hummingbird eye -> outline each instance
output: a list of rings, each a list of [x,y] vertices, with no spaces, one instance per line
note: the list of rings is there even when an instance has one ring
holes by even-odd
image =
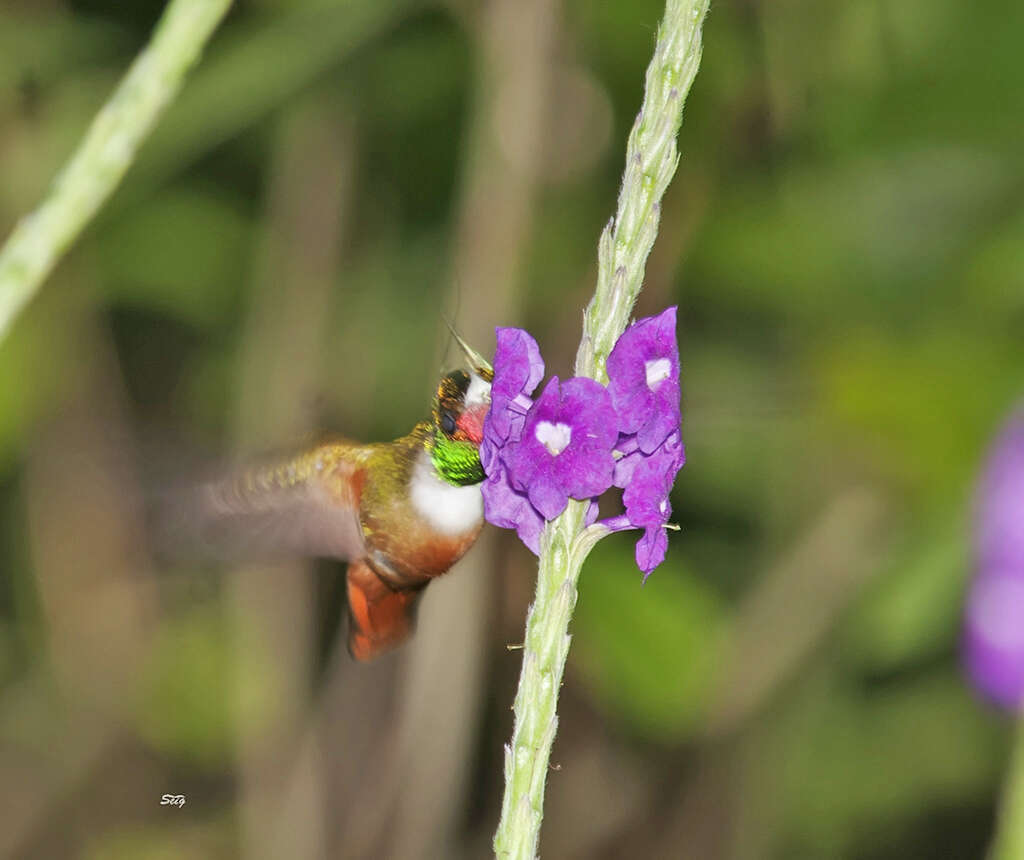
[[[443,432],[447,435],[453,435],[456,429],[456,421],[454,416],[449,410],[442,410],[440,418],[440,425]]]

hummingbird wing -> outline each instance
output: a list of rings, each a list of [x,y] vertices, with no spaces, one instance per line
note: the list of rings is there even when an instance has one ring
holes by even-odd
[[[419,600],[429,579],[412,587],[395,589],[382,579],[366,562],[361,560],[349,563],[347,573],[348,617],[348,649],[353,658],[360,661],[368,661],[399,645],[413,633]]]
[[[161,542],[173,555],[192,555],[221,560],[266,560],[305,556],[320,556],[352,561],[366,554],[358,512],[365,471],[366,453],[360,445],[330,442],[294,458],[238,470],[172,493],[164,500],[159,527]]]

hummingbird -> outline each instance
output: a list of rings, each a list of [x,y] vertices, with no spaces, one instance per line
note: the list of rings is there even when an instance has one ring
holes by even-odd
[[[368,661],[404,642],[414,631],[417,606],[426,586],[453,566],[475,542],[483,523],[483,504],[480,486],[485,476],[479,456],[484,420],[490,404],[491,365],[453,332],[467,359],[470,370],[456,370],[443,374],[434,393],[429,419],[417,423],[408,434],[389,442],[363,444],[341,439],[323,442],[292,456],[246,468],[200,485],[192,493],[190,535],[216,555],[263,557],[328,556],[347,562],[348,650],[357,661]]]

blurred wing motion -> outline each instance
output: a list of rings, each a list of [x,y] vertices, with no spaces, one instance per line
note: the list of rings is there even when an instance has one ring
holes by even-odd
[[[246,468],[172,492],[162,502],[158,527],[162,546],[172,554],[233,561],[282,559],[304,556],[324,556],[352,562],[365,554],[358,513],[364,470],[361,446],[338,443],[320,446],[295,458]]]
[[[371,447],[344,443],[325,444],[292,459],[242,469],[169,494],[163,501],[158,532],[171,554],[232,561],[281,559],[308,556],[330,557],[348,562],[347,585],[349,624],[348,645],[351,655],[361,661],[369,660],[400,644],[413,633],[417,605],[426,582],[396,588],[370,567],[358,512]]]

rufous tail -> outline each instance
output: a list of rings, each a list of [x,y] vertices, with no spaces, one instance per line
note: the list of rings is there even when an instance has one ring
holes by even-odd
[[[377,573],[363,561],[349,563],[347,575],[348,613],[349,620],[348,649],[354,659],[367,662],[399,645],[413,633],[417,609],[423,586],[397,590],[388,585]]]

